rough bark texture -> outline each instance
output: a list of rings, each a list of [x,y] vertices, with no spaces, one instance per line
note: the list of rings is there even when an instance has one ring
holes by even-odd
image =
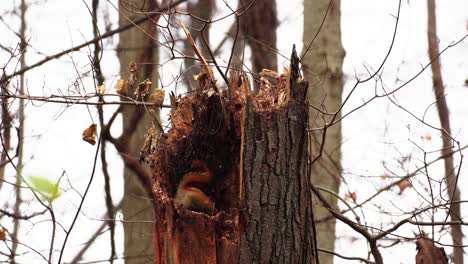
[[[180,99],[177,109],[171,115],[172,127],[153,155],[154,183],[153,189],[156,215],[155,232],[155,263],[314,263],[314,244],[311,196],[307,166],[307,108],[305,100],[308,83],[298,81],[298,65],[282,75],[274,89],[266,86],[260,87],[261,94],[248,95],[248,81],[245,74],[234,75],[231,87],[231,96],[229,100],[215,88],[210,80],[201,80],[197,94]],[[199,186],[215,203],[215,212],[212,216],[174,206],[173,199],[179,182],[190,169],[190,162],[195,159],[204,161],[215,177],[209,186]],[[290,96],[280,97],[286,91]]]
[[[439,57],[439,53],[438,40],[436,26],[435,0],[428,0],[428,39],[429,55],[431,62],[433,86],[436,99],[436,103],[442,130],[442,141],[443,145],[441,151],[442,156],[445,156],[444,160],[445,170],[445,177],[449,198],[451,203],[449,208],[450,212],[451,221],[460,221],[461,217],[460,206],[460,193],[457,187],[458,176],[454,167],[452,151],[453,143],[451,136],[451,131],[448,106],[445,96],[445,90],[441,73],[441,69]],[[460,224],[451,225],[451,231],[453,246],[453,259],[455,264],[460,264],[464,263],[463,249],[462,245],[463,234]]]
[[[122,208],[124,224],[124,254],[126,259],[126,263],[147,263],[152,262],[153,256],[153,242],[151,230],[153,225],[149,222],[154,220],[153,202],[149,199],[150,195],[146,190],[141,181],[134,173],[127,168],[124,168],[124,195],[122,204]],[[138,77],[139,81],[149,78],[153,83],[157,83],[156,63],[158,62],[156,41],[136,27],[120,34],[118,53],[121,69],[121,76],[124,80],[129,77],[128,66],[131,62],[137,63],[138,71]],[[131,136],[127,139],[128,153],[126,154],[138,159],[139,151],[145,134],[151,124],[149,115],[145,114],[146,109],[124,106],[123,111],[123,131]],[[119,27],[130,23],[127,18],[134,19],[142,15],[136,16],[135,12],[149,11],[155,8],[155,1],[133,0],[129,2],[123,1],[119,1],[119,11],[121,15],[119,19]],[[156,28],[153,22],[149,21],[139,26],[149,34],[156,37]]]
[[[286,111],[274,111],[256,112],[248,105],[246,114],[243,171],[244,182],[243,187],[245,195],[245,208],[243,216],[245,220],[245,236],[241,241],[241,251],[239,263],[313,263],[313,235],[311,198],[306,158],[307,152],[307,139],[305,135],[307,120],[307,115],[304,104],[298,102],[290,105]],[[301,83],[296,89],[306,92],[307,83]]]
[[[310,80],[309,99],[310,103],[326,112],[333,113],[338,109],[342,102],[343,79],[342,68],[343,59],[345,54],[341,42],[340,15],[340,1],[318,0],[304,1],[304,52],[318,31],[330,3],[331,5],[322,28],[302,61],[305,78]],[[313,165],[311,179],[314,184],[338,194],[341,174],[341,124],[338,123],[324,130],[312,131],[312,156],[319,155],[320,146],[324,144],[322,155]],[[317,221],[317,235],[318,247],[333,252],[335,240],[335,221],[333,217],[326,221],[320,221],[330,215],[326,208],[316,205],[314,209],[314,214]],[[310,108],[309,123],[312,129],[324,127],[331,117]],[[320,254],[320,264],[327,264],[333,263],[333,256],[329,254]],[[334,207],[338,206],[336,197],[327,193],[322,193]],[[326,133],[325,142],[322,141],[323,133]]]
[[[240,0],[238,5],[244,7],[241,12],[246,11],[239,18],[241,32],[243,37],[251,49],[252,53],[252,71],[257,74],[261,72],[262,69],[268,69],[276,71],[278,62],[277,60],[276,47],[277,36],[276,32],[278,24],[277,17],[276,4],[276,0],[257,0],[253,1],[249,0]],[[255,89],[257,90],[259,86],[259,82],[255,82]]]

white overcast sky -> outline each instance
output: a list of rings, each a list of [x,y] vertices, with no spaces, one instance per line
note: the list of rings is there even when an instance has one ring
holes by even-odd
[[[383,98],[376,100],[343,120],[343,167],[351,191],[357,192],[359,202],[389,182],[373,180],[362,175],[377,176],[386,174],[383,161],[398,173],[410,172],[420,165],[422,154],[412,141],[427,151],[440,149],[440,135]],[[29,103],[27,108],[24,175],[37,175],[57,180],[64,170],[69,181],[62,181],[62,188],[68,190],[54,205],[60,223],[67,229],[81,197],[75,191],[83,193],[91,171],[95,148],[81,141],[81,134],[84,128],[97,119],[96,109],[82,106],[63,107],[58,105]],[[376,69],[386,53],[392,37],[398,4],[397,0],[364,0],[358,1],[342,0],[342,39],[346,54],[344,65],[346,95],[354,83],[355,74],[361,77],[366,74],[364,64]],[[35,63],[43,57],[71,47],[92,38],[91,21],[85,3],[91,5],[91,0],[55,0],[39,1],[28,10],[27,18],[28,24],[27,37],[32,47],[27,53],[27,64]],[[386,88],[391,89],[412,77],[428,62],[426,1],[403,1],[395,45],[383,71],[382,80]],[[464,86],[464,80],[468,78],[468,42],[465,40],[442,55],[442,70],[451,117],[453,134],[462,146],[468,144],[467,117],[468,87]],[[84,72],[89,71],[89,49],[85,48],[39,67],[27,73],[27,86],[30,93],[35,95],[48,94],[71,90]],[[100,223],[104,210],[103,182],[101,173],[97,173],[80,218],[69,240],[65,255],[68,261]],[[418,78],[396,94],[393,99],[421,119],[427,109],[426,121],[439,127],[434,101],[430,72],[426,71]],[[441,49],[458,40],[468,33],[468,0],[439,1],[437,5],[438,33]],[[278,32],[278,46],[281,53],[289,56],[293,43],[302,49],[302,0],[277,0],[280,25]],[[414,208],[420,198],[411,190],[400,195],[389,192],[377,200],[381,207],[393,214],[391,221],[398,219],[399,210]],[[337,251],[344,255],[366,257],[367,251],[364,240],[339,223]],[[35,221],[22,225],[21,233],[31,247],[47,251],[50,221]],[[118,42],[117,36],[110,41],[105,39],[106,48],[102,63],[108,89],[112,91],[112,84],[118,78],[119,64],[113,49]],[[410,263],[414,262],[415,246],[412,242],[381,250],[387,263]],[[108,147],[115,203],[122,197],[121,178],[122,165],[115,150]],[[375,81],[359,86],[344,109],[345,114],[374,95]],[[108,236],[104,235],[85,255],[88,260],[105,259],[109,250]],[[15,46],[18,40],[5,25],[0,24],[0,43],[6,46]],[[221,39],[224,31],[232,22],[231,18],[214,26],[212,35],[215,43]],[[374,206],[370,206],[366,214],[368,223],[388,223],[390,219],[381,219]],[[118,12],[107,2],[102,0],[100,18],[107,7],[112,22],[117,23]],[[174,63],[164,70],[163,83],[169,83],[171,74],[177,74],[179,67]],[[18,4],[20,0],[1,0],[0,14]],[[464,172],[467,168],[463,165],[460,182],[463,200],[468,198],[465,187],[468,183]],[[21,258],[22,263],[40,263],[40,259],[31,252]],[[26,213],[37,209],[37,205],[27,193],[28,202],[22,206]],[[442,163],[438,163],[430,171],[432,178],[442,178]],[[7,14],[3,19],[14,29],[19,29],[19,20]],[[0,196],[2,203],[14,197],[13,191],[4,187]],[[82,83],[88,92],[95,90],[89,73]],[[410,237],[419,230],[409,225],[401,234]],[[400,158],[410,154],[414,160],[399,168]],[[55,248],[59,251],[64,234],[59,227]],[[4,64],[9,56],[0,50],[0,64]],[[219,13],[228,12],[220,0],[218,4]],[[439,237],[442,242],[450,243],[449,235]],[[122,241],[122,233],[119,228],[116,241]],[[421,140],[421,136],[431,135],[432,140]],[[114,108],[107,107],[107,118]],[[280,66],[288,62],[279,57]],[[337,258],[335,263],[348,263]],[[462,210],[467,217],[467,205]],[[437,152],[428,157],[436,158]],[[123,250],[120,243],[119,254]],[[70,182],[75,190],[70,189]]]

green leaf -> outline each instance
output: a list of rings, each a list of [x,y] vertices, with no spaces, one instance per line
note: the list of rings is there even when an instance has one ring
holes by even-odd
[[[60,177],[56,183],[54,183],[45,177],[35,176],[29,176],[29,182],[31,187],[33,191],[37,193],[50,203],[51,203],[55,200],[61,195],[61,190],[60,192],[59,186],[61,178]]]

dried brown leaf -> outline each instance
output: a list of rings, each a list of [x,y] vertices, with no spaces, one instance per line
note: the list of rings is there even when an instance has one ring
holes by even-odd
[[[123,96],[127,96],[128,92],[127,86],[124,80],[122,79],[118,79],[120,80],[117,80],[115,87],[116,92],[120,95]]]
[[[137,79],[137,75],[138,71],[137,64],[135,62],[131,62],[129,65],[129,71],[130,75],[128,80],[127,81],[128,85],[132,86],[136,83]]]
[[[0,228],[0,240],[5,241],[7,237],[6,238],[7,230],[6,228],[2,228],[1,230]]]
[[[143,100],[149,93],[152,82],[147,78],[139,84],[137,89],[135,90],[134,95],[135,95],[137,99],[141,99]]]
[[[101,84],[103,85],[99,85],[97,88],[97,90],[100,94],[104,94],[105,90],[106,89],[105,84]]]
[[[153,103],[158,105],[162,105],[164,101],[165,96],[165,92],[164,89],[156,88],[151,96],[149,100],[150,103]]]
[[[148,162],[151,155],[155,150],[159,142],[160,137],[158,131],[154,125],[148,130],[148,131],[145,136],[145,137],[142,148],[140,150],[140,161],[141,163],[146,162]]]
[[[405,179],[401,181],[396,184],[400,190],[400,195],[405,189],[410,188],[412,187],[412,183],[407,179]]]
[[[91,144],[91,145],[95,145],[97,136],[97,125],[95,124],[93,124],[91,125],[83,131],[82,135],[82,139],[87,142]]]

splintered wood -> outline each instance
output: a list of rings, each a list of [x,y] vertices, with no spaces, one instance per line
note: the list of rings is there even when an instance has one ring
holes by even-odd
[[[206,60],[203,56],[199,49],[197,47],[193,38],[190,33],[187,29],[182,21],[180,21],[180,24],[183,30],[186,35],[189,42],[193,49],[194,49],[195,53],[200,60],[202,64],[203,74],[204,72],[207,76],[207,78],[215,82],[216,81],[212,70],[209,66]]]
[[[283,73],[280,74],[271,70],[263,69],[260,75],[260,86],[258,94],[254,95],[253,103],[255,108],[266,110],[277,109],[286,107],[290,100],[290,68],[283,68]]]
[[[181,23],[188,40],[201,62],[202,70],[196,77],[199,87],[187,96],[181,97],[171,94],[171,129],[162,136],[150,158],[153,171],[154,184],[153,188],[155,208],[155,264],[178,263],[264,263],[267,258],[273,263],[285,263],[286,258],[294,263],[313,263],[311,220],[311,199],[309,177],[305,170],[307,145],[306,129],[307,109],[305,102],[308,82],[302,82],[298,75],[291,74],[298,71],[298,64],[284,69],[282,73],[266,70],[262,71],[260,88],[258,94],[252,94],[247,74],[243,72],[232,72],[228,91],[219,91],[210,67],[199,51],[185,26]],[[198,210],[197,204],[173,203],[182,191],[191,191],[196,203],[200,197],[213,203],[214,209],[208,213]],[[279,237],[283,241],[278,252],[285,252],[278,255],[265,249],[262,254],[254,244],[246,242],[257,235],[269,249],[273,248],[271,236]],[[210,181],[200,178],[190,186],[187,182],[198,175],[207,175],[209,171]],[[285,219],[280,223],[261,222],[255,219]],[[193,165],[195,160],[204,167],[203,171],[197,171]],[[294,248],[297,242],[304,245],[301,250]],[[266,192],[270,194],[266,197],[258,197]],[[148,144],[147,149],[153,149]],[[294,201],[294,206],[289,202]]]

